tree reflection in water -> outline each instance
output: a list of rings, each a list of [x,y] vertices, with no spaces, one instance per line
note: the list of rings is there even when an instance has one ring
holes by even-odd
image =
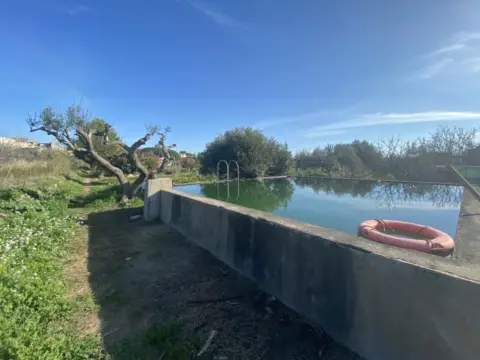
[[[378,207],[392,208],[421,203],[430,203],[432,207],[441,208],[458,208],[462,202],[463,188],[459,186],[452,186],[429,184],[393,183],[374,181],[331,180],[319,179],[296,178],[294,181],[287,179],[264,180],[232,181],[228,183],[214,183],[201,185],[201,192],[205,197],[217,199],[243,206],[269,212],[273,212],[280,208],[286,208],[291,199],[296,187],[303,188],[310,188],[316,193],[323,193],[334,196],[348,196],[374,199]]]
[[[267,212],[272,212],[279,208],[286,208],[294,192],[295,186],[293,182],[287,179],[277,179],[273,180],[264,180],[234,181],[227,183],[219,183],[205,184],[201,186],[201,192],[205,197],[214,198],[247,207],[256,209]]]
[[[459,207],[461,203],[463,194],[463,188],[459,186],[453,186],[430,184],[394,183],[375,181],[331,180],[319,179],[296,178],[294,181],[296,185],[302,188],[311,188],[316,193],[322,192],[331,195],[341,196],[348,195],[355,197],[374,198],[379,206],[390,208],[394,208],[401,205],[418,203],[423,202],[430,202],[433,207],[441,208],[450,207]]]

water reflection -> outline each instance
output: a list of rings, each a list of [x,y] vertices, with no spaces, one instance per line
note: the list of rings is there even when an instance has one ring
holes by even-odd
[[[287,179],[235,181],[227,183],[195,185],[182,187],[183,191],[248,207],[309,223],[353,234],[357,233],[356,226],[365,219],[389,219],[413,222],[432,226],[455,237],[457,227],[459,210],[463,193],[463,187],[428,184],[392,183],[369,181],[332,180],[298,178],[294,180]]]
[[[280,208],[286,208],[294,192],[295,186],[291,180],[284,179],[278,180],[263,180],[235,181],[227,183],[207,184],[202,185],[200,189],[202,195],[211,198],[216,198],[223,201],[227,201],[236,204],[268,212],[272,212]]]
[[[358,197],[374,199],[379,207],[393,208],[407,204],[430,203],[432,207],[441,208],[456,208],[460,206],[463,194],[463,188],[459,186],[450,186],[431,184],[393,183],[370,181],[331,180],[296,178],[294,183],[301,188],[310,188],[316,193],[322,193],[339,196],[347,195],[354,198]]]

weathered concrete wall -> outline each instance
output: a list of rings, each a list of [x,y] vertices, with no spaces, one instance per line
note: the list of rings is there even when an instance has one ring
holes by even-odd
[[[478,274],[445,261],[418,255],[414,252],[386,246],[338,232],[218,201],[194,196],[173,190],[162,191],[160,213],[162,221],[169,224],[233,268],[256,281],[264,290],[276,296],[288,306],[314,321],[336,340],[346,345],[369,360],[451,360],[455,359],[474,360],[480,359],[480,284],[469,276]]]
[[[146,184],[144,198],[144,213],[143,215],[145,220],[150,221],[157,219],[161,216],[159,212],[160,208],[161,190],[172,190],[172,180],[169,178],[158,178],[156,179],[150,179],[146,180]]]

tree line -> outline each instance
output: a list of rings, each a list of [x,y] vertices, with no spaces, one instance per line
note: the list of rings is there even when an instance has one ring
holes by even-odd
[[[235,160],[239,163],[241,177],[248,178],[293,174],[300,175],[320,175],[330,177],[376,178],[389,178],[399,180],[429,180],[438,181],[441,173],[448,173],[440,167],[457,162],[465,156],[467,151],[475,147],[477,129],[466,130],[458,127],[440,127],[427,137],[422,137],[412,141],[403,141],[394,137],[374,143],[357,140],[350,143],[332,144],[310,150],[302,150],[293,155],[286,143],[280,143],[274,138],[265,136],[261,131],[248,127],[235,128],[215,137],[210,143],[206,144],[205,150],[197,155],[174,151],[176,144],[167,145],[167,137],[171,130],[169,126],[162,129],[156,125],[146,127],[144,135],[130,145],[122,141],[113,126],[100,118],[93,118],[81,107],[72,105],[63,112],[56,112],[50,107],[45,108],[40,114],[28,117],[27,121],[31,132],[41,131],[53,137],[76,157],[101,173],[106,172],[116,177],[122,189],[121,201],[126,201],[133,197],[145,180],[166,172],[175,164],[181,167],[201,173],[216,173],[219,160]],[[154,146],[145,147],[154,138],[158,140]],[[127,174],[137,174],[133,182],[128,178]],[[220,167],[222,174],[226,171],[225,167]]]
[[[455,127],[439,127],[430,135],[411,141],[403,141],[397,137],[393,137],[373,143],[366,141],[355,140],[351,143],[331,145],[316,148],[311,151],[306,150],[298,152],[294,157],[296,169],[305,170],[308,175],[308,170],[319,170],[327,176],[362,178],[393,179],[398,180],[448,181],[450,172],[443,167],[447,165],[461,163],[468,151],[476,146],[475,140],[478,132],[476,128],[468,130],[453,126]]]

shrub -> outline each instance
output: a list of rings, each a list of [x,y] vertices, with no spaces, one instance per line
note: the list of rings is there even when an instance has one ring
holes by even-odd
[[[240,175],[243,177],[257,177],[267,175],[282,175],[287,172],[291,158],[291,154],[286,144],[282,145],[272,138],[268,138],[260,131],[250,128],[236,128],[216,137],[211,143],[207,144],[205,151],[199,155],[202,173],[216,173],[217,163],[221,160],[236,160],[240,168]],[[221,169],[225,172],[225,166]]]

